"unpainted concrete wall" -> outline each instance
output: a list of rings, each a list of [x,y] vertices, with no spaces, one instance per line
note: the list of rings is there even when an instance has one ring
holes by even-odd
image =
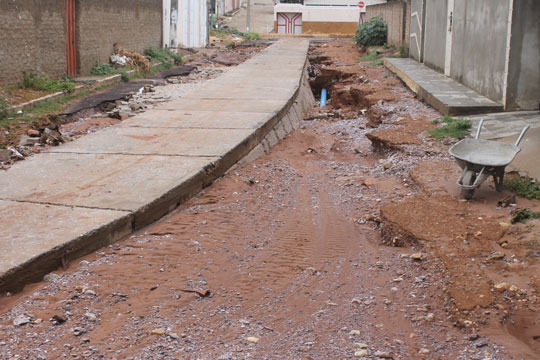
[[[146,48],[151,47],[157,48],[161,47],[162,27],[161,23],[162,11],[162,2],[153,0],[94,0],[90,1],[77,1],[77,47],[80,73],[86,75],[96,61],[108,63],[113,50],[113,44],[118,43],[124,48],[142,53]]]
[[[463,0],[455,0],[452,33],[452,48],[450,76],[472,89],[495,101],[502,101],[505,82],[504,76],[506,56],[509,8],[509,0],[477,0],[473,1]]]
[[[386,3],[387,4],[371,5],[367,6],[366,11],[366,20],[370,20],[374,17],[381,17],[388,26],[387,44],[398,46],[402,44],[409,46],[411,11],[411,0],[406,2],[398,1]]]
[[[66,73],[67,68],[66,53],[65,22],[65,0],[19,0],[15,1],[0,1],[0,84],[4,86],[22,81],[24,69],[39,73],[45,72],[52,77],[59,77]]]
[[[425,9],[426,13],[425,20],[424,49],[424,63],[428,66],[444,73],[446,44],[447,24],[447,0],[426,0],[426,5]]]
[[[423,37],[423,5],[425,0],[412,0],[410,8],[410,19],[409,23],[410,25],[409,56],[417,61],[423,61],[422,55]]]
[[[510,56],[506,107],[509,111],[518,109],[527,110],[540,109],[540,1],[536,0],[519,0],[514,2],[514,6],[512,22],[512,34],[510,48]]]

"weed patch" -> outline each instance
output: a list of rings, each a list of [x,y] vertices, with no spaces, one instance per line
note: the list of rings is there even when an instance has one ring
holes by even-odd
[[[364,62],[370,62],[372,66],[379,66],[381,65],[385,62],[377,52],[377,50],[371,50],[368,54],[360,58],[359,61]]]
[[[533,179],[529,177],[523,177],[516,176],[504,179],[504,187],[508,190],[513,192],[519,196],[529,199],[536,199],[540,200],[540,187],[538,183]]]
[[[467,136],[472,125],[470,121],[464,119],[458,118],[454,118],[449,115],[444,115],[443,119],[433,123],[443,123],[443,126],[428,131],[428,134],[433,137],[441,140],[445,138],[450,137],[458,139],[462,139]]]
[[[245,38],[247,40],[258,40],[260,39],[260,35],[258,33],[254,32],[242,32],[238,30],[233,28],[234,29],[224,29],[210,30],[210,35],[213,36],[220,38],[225,38],[231,35],[233,35]]]
[[[65,76],[58,80],[49,79],[48,76],[44,74],[39,75],[35,73],[27,71],[23,71],[23,82],[19,84],[19,88],[30,88],[36,90],[51,92],[60,92],[58,91],[72,92],[75,88],[75,84],[69,77]]]
[[[91,75],[100,76],[112,74],[121,74],[121,79],[125,82],[129,81],[130,79],[129,75],[125,69],[117,69],[108,64],[101,63],[97,61],[96,62],[91,69],[90,72]]]
[[[144,55],[148,57],[152,60],[158,61],[168,68],[172,67],[174,65],[180,65],[183,63],[182,56],[174,52],[168,48],[164,48],[156,49],[150,47],[144,50]]]
[[[3,96],[0,96],[0,120],[2,120],[8,117],[9,115],[9,105],[6,100]]]
[[[529,209],[523,208],[518,208],[514,213],[511,220],[512,224],[514,224],[518,222],[525,223],[529,219],[536,219],[540,218],[540,212],[533,211]]]

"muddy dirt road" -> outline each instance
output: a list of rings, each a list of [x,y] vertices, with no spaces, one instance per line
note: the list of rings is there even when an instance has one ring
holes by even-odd
[[[312,80],[313,89],[330,88],[330,106],[314,109],[300,127],[258,161],[234,169],[203,192],[160,221],[138,233],[47,276],[46,281],[29,286],[21,293],[0,299],[0,357],[8,359],[349,359],[538,359],[537,290],[533,277],[538,265],[534,258],[523,262],[525,250],[513,245],[536,230],[537,222],[513,226],[509,233],[500,229],[509,216],[508,209],[496,210],[493,202],[503,196],[487,188],[471,202],[459,201],[454,183],[457,170],[446,155],[447,145],[427,138],[425,132],[440,115],[419,101],[383,68],[357,63],[361,52],[347,40],[312,46],[311,60],[318,77]],[[515,254],[511,261],[487,262],[482,258],[503,240],[510,245],[499,250]],[[506,272],[505,280],[519,285],[518,290],[492,288]]]

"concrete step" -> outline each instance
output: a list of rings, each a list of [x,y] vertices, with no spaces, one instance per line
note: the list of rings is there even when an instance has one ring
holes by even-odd
[[[480,114],[482,113],[499,112],[504,110],[503,105],[497,102],[491,100],[468,88],[454,80],[423,65],[410,58],[385,58],[384,61],[385,66],[403,80],[407,86],[421,98],[436,109],[443,114],[458,115]]]

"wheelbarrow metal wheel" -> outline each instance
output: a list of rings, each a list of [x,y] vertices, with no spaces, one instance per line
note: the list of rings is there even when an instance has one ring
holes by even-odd
[[[472,186],[474,183],[476,179],[476,173],[473,171],[469,170],[464,174],[462,182],[463,186],[464,185]],[[475,189],[468,189],[462,188],[462,197],[467,200],[468,200],[472,199]]]

